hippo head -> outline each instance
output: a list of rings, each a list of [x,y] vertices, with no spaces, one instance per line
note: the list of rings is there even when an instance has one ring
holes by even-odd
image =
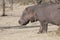
[[[28,24],[30,22],[28,21],[35,22],[35,19],[34,14],[32,10],[28,8],[26,8],[23,12],[23,13],[19,21],[19,24],[24,25]]]

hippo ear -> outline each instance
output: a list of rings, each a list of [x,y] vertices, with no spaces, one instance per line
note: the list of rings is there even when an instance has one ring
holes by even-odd
[[[27,7],[26,10],[27,11],[30,9]]]
[[[30,13],[32,12],[31,8],[27,7],[26,10],[29,14]]]

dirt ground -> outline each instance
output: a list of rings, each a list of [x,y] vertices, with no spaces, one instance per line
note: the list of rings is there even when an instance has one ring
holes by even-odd
[[[21,28],[17,28],[5,29],[0,29],[0,40],[60,40],[60,36],[56,35],[57,34],[53,31],[57,30],[58,26],[54,25],[49,25],[48,28],[48,33],[38,34],[37,33],[39,29],[39,27],[34,27],[30,28],[29,27],[27,28],[22,28],[20,29]],[[19,8],[15,8],[17,9],[12,11],[15,11],[13,13],[15,13],[15,15],[14,16],[10,16],[0,17],[0,27],[11,27],[16,26],[16,27],[20,26],[18,23],[18,21],[20,17],[16,16],[16,15],[19,15],[20,12],[21,13],[23,9]],[[34,25],[35,26],[35,25],[39,25],[39,22],[34,22],[36,23],[30,23],[25,26],[30,26]],[[14,15],[12,13],[11,14],[8,14],[8,11],[6,14],[10,15]],[[1,11],[0,13],[2,13]],[[11,11],[10,10],[10,12],[11,12]],[[17,14],[16,13],[19,13]]]

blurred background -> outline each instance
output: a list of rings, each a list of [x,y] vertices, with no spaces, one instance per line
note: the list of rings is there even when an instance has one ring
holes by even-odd
[[[29,5],[38,4],[39,5],[45,3],[54,3],[52,4],[60,3],[60,0],[0,0],[0,16],[3,15],[1,16],[11,15],[9,16],[13,15],[14,16],[19,16],[17,15],[21,16],[18,14],[21,14],[23,9],[22,9],[19,11],[20,8],[25,8],[27,4],[29,7]]]

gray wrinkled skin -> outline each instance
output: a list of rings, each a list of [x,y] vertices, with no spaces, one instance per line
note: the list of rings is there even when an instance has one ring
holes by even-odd
[[[43,4],[41,5],[36,5],[28,7],[24,10],[22,16],[19,21],[19,24],[24,25],[28,24],[30,20],[32,22],[39,21],[41,25],[38,33],[43,33],[47,32],[48,27],[48,23],[51,23],[56,25],[60,25],[60,5],[59,7],[60,4],[56,4],[48,5]]]

